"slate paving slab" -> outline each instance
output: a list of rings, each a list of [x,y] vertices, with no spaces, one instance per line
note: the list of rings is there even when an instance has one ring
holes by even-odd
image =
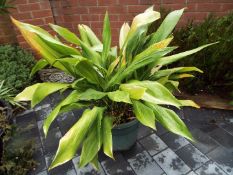
[[[183,137],[177,135],[169,132],[170,133],[167,133],[161,136],[161,139],[174,151],[176,151],[181,148],[190,143],[188,142],[190,141],[188,141]]]
[[[191,132],[196,141],[191,143],[193,144],[193,145],[198,148],[201,152],[205,154],[209,152],[215,148],[219,146],[219,144],[211,137],[207,134],[203,132],[199,129],[195,128],[196,129],[191,130]]]
[[[124,152],[123,154],[124,156],[127,160],[134,171],[137,175],[142,175],[153,174],[160,175],[164,173],[164,172],[152,158],[148,153],[141,145],[137,143],[129,150]]]
[[[55,103],[65,98],[70,93],[65,91],[60,98],[57,93],[47,98],[33,109],[24,112],[16,117],[16,123],[19,129],[18,135],[20,136],[16,146],[22,145],[26,140],[34,139],[36,149],[34,157],[39,163],[36,169],[28,175],[90,175],[94,174],[103,175],[107,174],[110,175],[118,174],[129,175],[151,175],[177,175],[181,174],[188,175],[233,175],[233,134],[233,112],[218,110],[185,108],[182,110],[175,109],[177,114],[181,117],[190,129],[197,142],[191,142],[182,137],[169,132],[159,124],[156,124],[157,130],[153,130],[141,125],[139,127],[137,142],[130,150],[121,152],[114,152],[115,160],[111,160],[101,152],[99,154],[100,171],[94,170],[92,166],[88,165],[83,168],[78,168],[80,150],[78,150],[76,156],[67,163],[48,172],[48,168],[58,146],[59,140],[78,119],[82,115],[83,109],[70,112],[58,116],[51,126],[46,139],[42,129],[44,120],[55,105]]]
[[[165,172],[168,175],[182,175],[187,173],[192,170],[187,166],[183,160],[178,157],[178,155],[169,148],[165,150],[158,154],[153,157],[154,159]]]
[[[185,146],[177,151],[176,153],[188,166],[192,168],[192,170],[195,170],[201,166],[205,163],[209,161],[208,157],[207,157],[196,148],[193,145],[189,144]]]
[[[158,153],[167,148],[167,145],[155,134],[151,134],[153,135],[150,135],[144,138],[139,141],[143,146],[149,153],[152,156]]]
[[[216,163],[215,163],[211,161],[208,162],[201,167],[195,171],[198,175],[226,175],[226,173],[217,166]]]
[[[220,146],[218,147],[209,153],[207,155],[213,160],[217,162],[217,165],[229,175],[232,175],[233,173],[233,152],[226,150],[224,147]]]

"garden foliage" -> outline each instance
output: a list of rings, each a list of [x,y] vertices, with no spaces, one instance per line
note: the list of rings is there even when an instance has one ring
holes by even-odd
[[[219,41],[219,44],[215,45],[204,50],[194,55],[189,56],[189,58],[182,60],[174,65],[172,66],[195,66],[201,69],[204,73],[203,75],[195,74],[196,78],[186,80],[182,83],[182,87],[190,92],[196,92],[199,90],[205,90],[210,93],[216,92],[220,92],[222,95],[222,89],[226,89],[224,93],[229,92],[233,89],[233,31],[233,13],[232,13],[222,17],[215,17],[212,15],[207,18],[203,23],[199,24],[193,24],[192,22],[183,28],[175,32],[174,43],[180,47],[174,53],[180,52],[205,44],[213,42]]]
[[[18,46],[8,45],[1,45],[0,48],[0,81],[4,81],[4,86],[8,88],[12,89],[13,92],[18,92],[27,86],[31,84],[32,78],[30,78],[30,74],[31,70],[35,63],[35,62],[34,58],[32,54],[24,50]]]

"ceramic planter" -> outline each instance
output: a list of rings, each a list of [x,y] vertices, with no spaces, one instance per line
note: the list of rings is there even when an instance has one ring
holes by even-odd
[[[134,119],[136,120],[131,121],[127,123],[121,124],[117,126],[112,129],[113,145],[113,151],[122,151],[130,149],[135,143],[137,138],[138,128],[139,123],[138,120]]]

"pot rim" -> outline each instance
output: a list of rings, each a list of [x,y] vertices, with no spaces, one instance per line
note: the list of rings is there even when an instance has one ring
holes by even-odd
[[[132,121],[125,123],[123,123],[114,127],[113,126],[113,130],[117,129],[121,129],[128,128],[139,123],[140,122],[136,119],[133,119]]]

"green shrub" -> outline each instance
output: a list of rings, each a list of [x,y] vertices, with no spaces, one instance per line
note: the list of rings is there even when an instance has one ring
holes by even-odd
[[[190,23],[185,27],[175,32],[175,44],[180,46],[176,53],[208,43],[219,41],[219,44],[213,46],[206,49],[205,50],[194,55],[189,56],[189,59],[185,59],[178,63],[179,66],[189,66],[191,65],[199,68],[204,71],[204,74],[200,75],[197,74],[195,78],[183,81],[181,85],[185,89],[190,92],[194,93],[197,89],[201,89],[209,92],[210,93],[214,93],[218,92],[222,93],[223,88],[230,92],[233,86],[233,53],[232,49],[233,43],[233,12],[223,17],[218,17],[210,16],[202,23],[198,25],[194,25],[193,23]]]
[[[0,47],[0,80],[5,80],[5,86],[9,88],[12,88],[14,92],[17,92],[25,87],[31,83],[32,79],[33,78],[29,78],[30,72],[35,63],[34,56],[33,58],[32,54],[24,50],[18,46],[7,45],[3,45],[1,46]]]

